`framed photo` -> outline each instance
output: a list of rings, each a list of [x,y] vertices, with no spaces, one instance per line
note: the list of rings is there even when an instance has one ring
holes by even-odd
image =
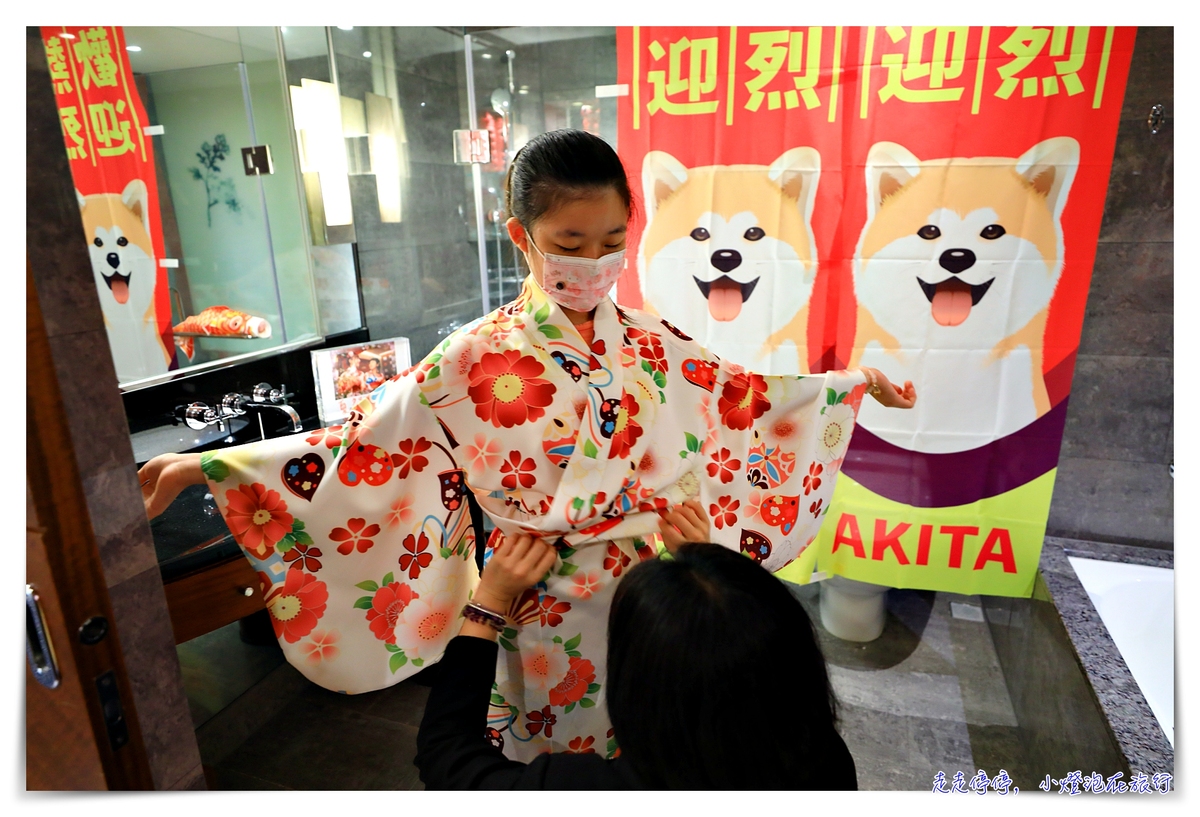
[[[311,352],[320,421],[326,427],[344,422],[354,407],[375,388],[412,365],[408,338],[398,337],[391,339],[319,350]]]

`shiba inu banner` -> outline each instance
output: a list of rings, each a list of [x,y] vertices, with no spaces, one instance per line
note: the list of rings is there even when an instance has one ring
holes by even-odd
[[[897,382],[913,380],[920,399],[912,411],[886,410],[867,400],[818,539],[784,574],[803,583],[816,570],[890,586],[1020,596],[1031,593],[1045,528],[1135,31],[1119,27],[831,27],[795,26],[618,28],[618,82],[629,89],[619,104],[619,151],[642,195],[646,222],[629,235],[630,267],[618,286],[619,302],[658,313],[721,355],[761,373],[798,374],[861,365],[876,366]]]
[[[175,366],[167,272],[157,261],[165,256],[152,145],[145,129],[151,125],[132,77],[121,27],[55,26],[41,29],[96,282],[118,379],[123,382],[161,374]]]

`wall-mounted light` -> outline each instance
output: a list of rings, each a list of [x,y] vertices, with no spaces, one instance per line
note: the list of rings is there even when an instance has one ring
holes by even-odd
[[[363,57],[369,59],[373,56],[371,51],[364,51],[363,53]]]
[[[344,243],[344,235],[348,233],[352,242],[353,231],[344,229],[353,226],[346,145],[343,133],[341,99],[334,84],[303,78],[300,86],[289,86],[300,153],[301,166],[313,227],[314,240],[318,243]],[[342,230],[329,230],[340,226]]]
[[[388,97],[367,92],[365,96],[365,113],[371,170],[374,175],[381,223],[397,223],[401,221],[401,184],[402,168],[399,142],[404,139],[401,123],[397,122],[392,99]]]
[[[492,59],[493,54],[489,53],[486,52],[481,55],[483,59]]]
[[[130,52],[142,52],[142,47],[135,45],[127,45],[126,50]]]

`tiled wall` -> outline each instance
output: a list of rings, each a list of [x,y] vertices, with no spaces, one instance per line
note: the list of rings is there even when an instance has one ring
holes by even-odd
[[[156,789],[204,788],[204,782],[149,525],[144,513],[128,432],[86,246],[82,238],[79,214],[39,29],[27,28],[27,249],[45,322],[55,369],[96,540],[154,782]]]
[[[1048,535],[1173,549],[1173,480],[1169,473],[1173,444],[1173,28],[1139,28],[1128,83],[1072,389],[1055,490],[1049,518]],[[1168,118],[1164,129],[1151,135],[1145,121],[1153,104],[1164,104]]]

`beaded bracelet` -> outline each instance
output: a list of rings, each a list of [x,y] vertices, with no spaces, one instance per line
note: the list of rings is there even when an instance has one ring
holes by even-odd
[[[498,632],[502,632],[507,627],[507,621],[505,617],[474,602],[468,602],[461,611],[463,617],[475,623],[488,626]]]

